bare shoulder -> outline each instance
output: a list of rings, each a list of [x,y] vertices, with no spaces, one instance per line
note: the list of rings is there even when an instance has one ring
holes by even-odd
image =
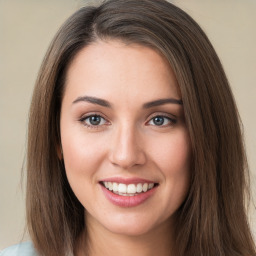
[[[24,243],[17,244],[9,247],[5,249],[0,252],[0,256],[39,256],[39,254],[38,254],[33,246],[32,242],[22,242]]]

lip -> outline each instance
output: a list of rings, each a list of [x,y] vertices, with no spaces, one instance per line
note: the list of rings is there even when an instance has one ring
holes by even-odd
[[[159,186],[156,186],[146,192],[140,193],[136,195],[132,196],[124,196],[116,194],[110,191],[103,185],[102,186],[102,182],[113,182],[127,184],[149,183],[153,183],[155,184],[156,182],[138,178],[130,178],[126,179],[118,177],[114,178],[110,178],[102,180],[99,184],[106,198],[113,204],[117,206],[124,207],[134,207],[142,204],[151,197],[153,196],[153,195],[156,191],[158,187]]]

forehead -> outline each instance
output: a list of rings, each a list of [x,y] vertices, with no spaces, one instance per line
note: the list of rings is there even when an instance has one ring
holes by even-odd
[[[143,94],[147,100],[171,96],[177,98],[181,98],[179,88],[174,74],[167,60],[156,51],[151,48],[136,44],[125,44],[119,41],[98,41],[82,49],[73,60],[67,72],[66,81],[66,90],[64,96],[67,94],[76,97],[86,94],[104,98],[114,98],[115,94],[119,98],[124,95],[127,101],[133,101],[137,99],[136,95],[141,97],[138,98],[143,98]]]

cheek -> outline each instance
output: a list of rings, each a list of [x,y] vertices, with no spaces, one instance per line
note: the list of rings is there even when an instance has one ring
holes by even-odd
[[[83,127],[81,129],[77,129],[75,132],[68,129],[62,130],[62,139],[63,155],[67,174],[74,174],[87,175],[93,172],[100,163],[102,158],[103,153],[103,149],[101,141],[97,140],[94,135],[90,136],[84,134]],[[101,154],[98,153],[101,152]]]
[[[171,175],[180,175],[188,172],[190,165],[191,150],[189,141],[189,137],[186,131],[181,130],[175,134],[166,136],[166,137],[161,139],[161,140],[154,143],[151,153],[154,157],[155,161],[159,166],[166,176]]]
[[[188,136],[186,132],[183,132],[172,141],[172,146],[167,147],[164,164],[164,168],[167,179],[169,178],[169,182],[171,182],[173,190],[176,190],[172,193],[176,192],[181,194],[185,193],[186,194],[188,189],[190,177],[190,168],[191,164],[190,162],[191,154],[191,150],[189,141],[190,141]],[[169,157],[168,159],[167,154]]]
[[[157,165],[163,176],[164,181],[163,192],[165,195],[164,203],[165,207],[167,207],[166,211],[172,213],[179,208],[179,207],[184,201],[188,191],[190,182],[190,166],[191,150],[189,141],[189,137],[185,131],[181,131],[173,136],[171,136],[160,142],[155,148],[155,154],[154,161],[156,165]]]
[[[90,208],[92,203],[97,201],[94,188],[95,187],[91,186],[97,182],[96,176],[103,159],[102,154],[99,154],[99,152],[103,152],[100,148],[102,149],[101,144],[97,142],[93,136],[85,136],[83,132],[78,132],[78,131],[67,134],[67,131],[63,131],[62,136],[62,140],[63,154],[66,172],[67,178],[70,185],[75,195],[85,208]],[[94,201],[92,202],[90,198],[94,197]]]

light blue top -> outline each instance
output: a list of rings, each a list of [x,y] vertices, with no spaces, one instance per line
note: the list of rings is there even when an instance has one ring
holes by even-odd
[[[0,256],[39,256],[34,247],[33,246],[32,242],[25,242],[15,245],[9,247],[0,252]]]

